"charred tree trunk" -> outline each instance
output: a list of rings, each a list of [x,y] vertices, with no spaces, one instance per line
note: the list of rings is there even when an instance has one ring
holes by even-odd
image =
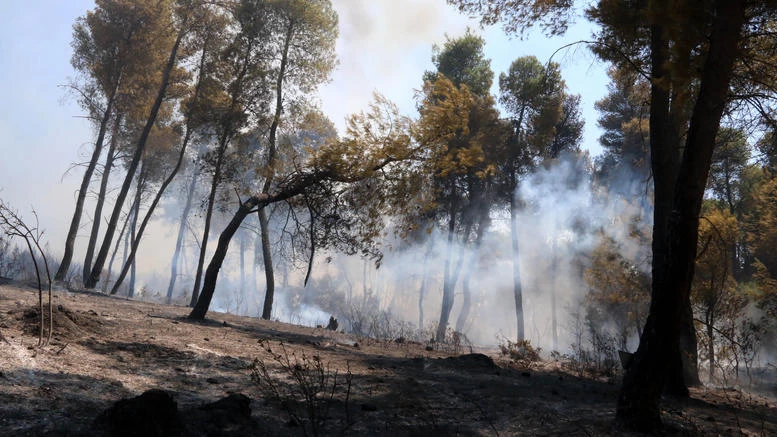
[[[667,222],[667,231],[661,246],[666,252],[654,253],[654,271],[652,297],[650,311],[634,360],[625,375],[618,401],[617,420],[625,428],[639,430],[653,430],[660,426],[660,397],[668,376],[668,363],[679,355],[679,332],[683,320],[684,303],[689,297],[695,266],[699,218],[716,136],[725,104],[744,20],[744,1],[716,1],[707,57],[703,68],[698,96],[693,109],[684,151],[674,191],[673,208]],[[655,154],[653,123],[651,118],[651,148]],[[663,35],[663,29],[650,29],[654,34]],[[662,45],[651,44],[654,48]]]
[[[98,135],[92,155],[81,183],[77,198],[74,212],[66,239],[63,257],[54,279],[58,281],[64,280],[70,267],[72,260],[74,249],[75,239],[79,228],[86,196],[91,179],[100,157],[109,120],[112,113],[115,96],[119,87],[119,80],[117,80],[108,98],[105,111],[101,120]],[[100,220],[96,216],[94,220]]]
[[[112,214],[107,226],[105,236],[91,273],[84,285],[88,289],[94,288],[99,280],[106,260],[117,225],[123,204],[127,195],[132,181],[132,177],[136,171],[145,148],[148,137],[157,117],[160,108],[166,96],[171,73],[176,63],[178,49],[183,38],[185,32],[181,29],[171,50],[167,63],[163,72],[161,83],[156,98],[144,127],[127,171],[127,175],[116,200]]]
[[[117,115],[114,122],[110,144],[101,178],[100,189],[97,200],[93,217],[93,222],[84,262],[82,276],[83,283],[87,281],[92,267],[92,261],[96,244],[99,236],[99,231],[102,219],[102,212],[107,193],[109,179],[115,157],[117,147],[121,120],[121,116]]]

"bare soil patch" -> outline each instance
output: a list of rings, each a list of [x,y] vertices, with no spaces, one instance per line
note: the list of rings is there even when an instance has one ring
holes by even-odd
[[[621,435],[611,427],[619,379],[576,378],[559,362],[544,362],[529,370],[509,367],[496,350],[475,350],[473,354],[456,355],[411,342],[362,339],[321,328],[312,328],[212,312],[204,323],[187,320],[188,308],[133,301],[88,293],[57,291],[54,296],[55,326],[52,345],[37,349],[37,291],[8,284],[0,286],[0,333],[8,342],[0,340],[0,436],[106,435],[108,431],[98,429],[94,420],[121,399],[132,398],[154,388],[170,393],[181,413],[180,435],[392,435]],[[693,389],[691,400],[666,399],[663,412],[667,435],[777,435],[777,406],[769,400],[736,389]],[[236,393],[250,397],[250,418],[236,423],[214,419],[211,413],[218,401]],[[326,375],[325,390],[307,400],[295,375],[310,375],[317,362]],[[263,362],[276,388],[275,395],[253,377],[257,363]],[[276,359],[281,352],[288,355],[287,364]]]

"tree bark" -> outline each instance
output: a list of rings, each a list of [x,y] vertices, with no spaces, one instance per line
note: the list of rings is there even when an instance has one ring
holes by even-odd
[[[82,276],[83,283],[87,281],[92,267],[92,261],[96,244],[99,236],[99,231],[102,219],[102,212],[107,193],[108,184],[115,157],[116,149],[118,145],[118,140],[121,121],[121,116],[117,114],[112,130],[112,135],[101,179],[100,187],[93,217],[93,222],[84,262]]]
[[[54,279],[58,281],[62,281],[66,278],[73,256],[75,240],[79,228],[85,200],[93,173],[99,160],[103,145],[108,123],[113,110],[113,106],[120,81],[117,80],[108,98],[105,111],[99,127],[98,135],[93,152],[92,156],[85,172],[77,197],[75,209],[66,239],[63,257]]]
[[[88,289],[94,288],[99,280],[106,260],[124,202],[128,193],[132,181],[132,177],[137,169],[149,135],[165,97],[171,73],[176,63],[178,50],[185,32],[181,29],[173,46],[163,73],[160,87],[146,123],[138,141],[134,154],[115,204],[112,214],[107,227],[105,236],[90,276],[84,285]]]
[[[265,209],[261,208],[258,213],[259,218],[262,244],[262,251],[266,282],[266,291],[263,305],[262,318],[266,320],[270,320],[271,316],[275,289],[273,265],[271,255],[269,232],[269,224]]]
[[[666,251],[654,254],[653,289],[650,311],[634,360],[625,375],[618,401],[616,419],[620,425],[632,430],[651,431],[660,426],[660,397],[668,376],[668,362],[679,355],[679,336],[683,315],[683,302],[689,297],[695,266],[699,218],[716,136],[725,104],[744,20],[744,1],[717,0],[708,52],[702,72],[699,93],[693,108],[684,152],[674,190],[673,209],[668,217],[665,238],[660,247]],[[655,154],[653,123],[651,118],[651,148]]]

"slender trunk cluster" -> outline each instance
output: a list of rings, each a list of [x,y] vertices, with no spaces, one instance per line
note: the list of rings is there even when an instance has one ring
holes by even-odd
[[[171,73],[176,63],[179,48],[185,32],[180,31],[170,53],[167,64],[163,72],[159,89],[154,103],[139,139],[120,191],[117,197],[115,205],[106,229],[106,233],[89,277],[84,284],[86,288],[94,288],[99,280],[106,260],[124,202],[129,191],[133,176],[138,166],[150,133],[166,95]]]
[[[115,98],[119,85],[119,80],[117,80],[108,98],[105,110],[99,126],[98,134],[92,156],[83,177],[77,198],[74,212],[66,239],[64,253],[59,267],[55,275],[54,280],[61,281],[66,278],[73,256],[76,237],[79,229],[85,201],[91,179],[100,157],[109,121],[112,114]],[[94,220],[99,220],[99,216],[95,216]]]

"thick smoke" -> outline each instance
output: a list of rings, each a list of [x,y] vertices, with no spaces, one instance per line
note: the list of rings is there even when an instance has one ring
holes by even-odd
[[[502,337],[514,339],[516,326],[508,213],[493,210],[493,225],[485,237],[478,255],[473,262],[471,247],[447,243],[446,236],[438,230],[431,233],[427,242],[418,245],[395,240],[384,243],[384,257],[378,270],[372,262],[336,254],[320,254],[314,270],[314,277],[307,289],[301,288],[301,273],[292,276],[292,287],[278,289],[280,300],[274,316],[284,321],[323,324],[330,313],[346,322],[342,327],[368,334],[365,323],[384,323],[371,328],[373,334],[394,334],[415,328],[429,336],[439,318],[441,301],[444,264],[447,255],[452,252],[454,266],[462,255],[462,271],[470,263],[475,265],[471,280],[472,305],[470,316],[460,327],[471,342],[484,345],[494,344]],[[579,157],[568,157],[543,167],[525,178],[515,195],[525,204],[517,218],[526,333],[531,342],[547,350],[568,350],[573,339],[570,320],[588,289],[582,277],[591,253],[604,238],[612,238],[624,259],[637,259],[646,248],[631,237],[633,218],[646,214],[627,199],[610,197],[604,189],[594,184]],[[449,325],[454,328],[462,308],[461,274]],[[552,327],[554,298],[555,302],[556,335]],[[422,283],[425,293],[423,302],[418,306]],[[386,326],[389,318],[395,322],[394,328]],[[261,278],[257,284],[261,294]]]

